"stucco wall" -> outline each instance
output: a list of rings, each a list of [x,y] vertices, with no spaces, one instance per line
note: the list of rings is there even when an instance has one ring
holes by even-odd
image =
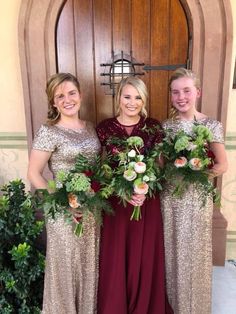
[[[18,178],[23,178],[25,181],[28,158],[26,139],[26,131],[24,107],[19,57],[18,48],[18,19],[21,0],[10,0],[6,1],[0,1],[0,40],[1,44],[0,55],[0,87],[1,103],[0,126],[0,184],[4,183],[11,179]]]
[[[228,108],[227,123],[226,130],[226,147],[229,165],[229,168],[227,172],[223,177],[222,204],[222,212],[228,222],[227,243],[227,258],[232,258],[236,259],[236,89],[231,88],[229,101]],[[233,15],[234,27],[233,31],[234,35],[233,40],[233,46],[232,69],[231,76],[233,81],[234,66],[235,62],[236,54],[236,4],[235,0],[231,0],[232,11]]]

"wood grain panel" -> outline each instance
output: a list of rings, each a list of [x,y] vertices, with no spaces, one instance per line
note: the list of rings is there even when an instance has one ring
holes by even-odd
[[[163,65],[168,64],[169,46],[169,16],[170,0],[155,0],[151,2],[151,10],[152,14],[150,22],[152,31],[151,38],[151,59],[152,65]]]
[[[132,3],[132,35],[131,33],[132,39],[132,51],[134,59],[139,63],[150,64],[150,39],[151,35],[150,26],[150,1],[142,0],[133,0]],[[139,77],[146,83],[149,91],[150,89],[150,73],[143,71],[143,67],[141,65],[140,67],[136,67],[137,71],[145,74]],[[148,102],[147,108],[149,112],[149,100]]]
[[[57,68],[59,72],[67,72],[71,73],[75,75],[76,73],[75,49],[75,42],[74,21],[73,4],[73,0],[68,0],[63,8],[59,19],[56,31],[57,33]]]
[[[93,46],[94,38],[93,29],[92,0],[75,0],[74,3],[75,29],[76,34],[75,38],[76,54],[76,72],[81,84],[82,98],[82,105],[80,111],[81,118],[92,121],[92,122],[96,123],[96,112],[95,97],[94,74],[94,61]]]
[[[113,100],[112,95],[105,95],[110,90],[100,84],[105,80],[101,75],[104,70],[104,68],[99,64],[104,63],[111,62],[112,50],[112,39],[111,8],[111,4],[112,0],[95,0],[94,3],[94,14],[93,12],[94,20],[94,51],[95,61],[94,65],[95,71],[96,100],[97,112],[97,122],[114,115]]]
[[[156,0],[152,1],[151,12],[152,10],[151,23],[151,58],[150,56],[151,65],[155,66],[168,65],[169,63],[169,31],[170,33],[169,24],[169,16],[170,0]],[[151,106],[150,111],[150,115],[155,118],[159,119],[160,121],[164,120],[167,116],[168,90],[167,86],[168,82],[168,72],[161,70],[152,70],[151,73],[150,100]]]
[[[185,13],[179,1],[177,0],[173,0],[171,1],[170,10],[170,19],[169,17],[170,25],[170,39],[169,60],[170,64],[182,64],[186,63],[188,56],[188,28]]]
[[[188,48],[189,39],[188,28],[186,16],[182,6],[178,0],[172,0],[170,7],[170,19],[169,17],[170,25],[170,36],[169,59],[169,64],[187,64],[189,47]],[[168,109],[168,114],[171,107],[170,98],[169,96]],[[174,71],[168,71],[168,81],[173,72]]]
[[[123,0],[112,0],[112,19],[113,41],[113,48],[115,55],[121,53],[121,49],[125,53],[129,54],[131,49],[131,18],[130,5],[131,1]]]

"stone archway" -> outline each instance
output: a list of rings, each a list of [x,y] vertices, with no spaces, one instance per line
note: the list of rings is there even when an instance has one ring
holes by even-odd
[[[227,107],[229,95],[231,66],[232,44],[232,34],[233,30],[230,0],[180,0],[181,3],[185,10],[188,20],[190,32],[192,51],[192,64],[191,68],[199,74],[201,78],[203,88],[202,95],[201,110],[208,115],[221,121],[225,127],[227,115]],[[32,143],[32,139],[36,130],[45,119],[47,108],[45,107],[46,101],[44,89],[46,80],[48,76],[56,72],[55,30],[57,23],[57,19],[66,0],[44,0],[38,1],[22,0],[19,18],[19,46],[24,96],[28,146],[30,149]],[[223,265],[225,257],[226,227],[227,224],[219,210],[216,210],[213,218],[213,252],[215,265]],[[221,188],[221,180],[218,180],[217,185]]]

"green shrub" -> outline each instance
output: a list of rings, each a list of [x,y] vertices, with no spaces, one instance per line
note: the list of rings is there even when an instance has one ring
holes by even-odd
[[[0,205],[0,314],[14,313],[25,314],[29,313],[32,314],[40,313],[41,309],[43,289],[43,280],[45,260],[44,252],[40,250],[36,244],[37,239],[41,233],[44,225],[44,221],[36,221],[31,195],[25,192],[25,184],[20,180],[14,180],[5,185],[1,188]]]

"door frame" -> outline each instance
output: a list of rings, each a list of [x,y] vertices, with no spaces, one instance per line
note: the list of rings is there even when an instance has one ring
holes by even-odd
[[[226,126],[227,112],[231,79],[231,71],[233,40],[233,29],[232,14],[230,0],[179,0],[183,7],[186,13],[188,24],[192,50],[190,53],[192,64],[191,68],[199,74],[203,86],[200,108],[204,113],[222,122],[225,129]],[[45,93],[45,83],[48,77],[56,72],[56,66],[55,31],[58,17],[64,5],[67,0],[43,0],[39,1],[29,0],[22,0],[19,15],[18,35],[19,39],[19,49],[25,109],[27,136],[29,151],[30,149],[34,135],[40,124],[44,122],[46,117],[47,109],[45,105],[47,101]],[[213,260],[215,265],[223,265],[225,257],[226,229],[227,223],[220,212],[220,210],[215,210],[213,220]],[[32,113],[32,108],[37,108],[42,107],[35,118]],[[217,185],[221,189],[222,180],[218,178]]]

